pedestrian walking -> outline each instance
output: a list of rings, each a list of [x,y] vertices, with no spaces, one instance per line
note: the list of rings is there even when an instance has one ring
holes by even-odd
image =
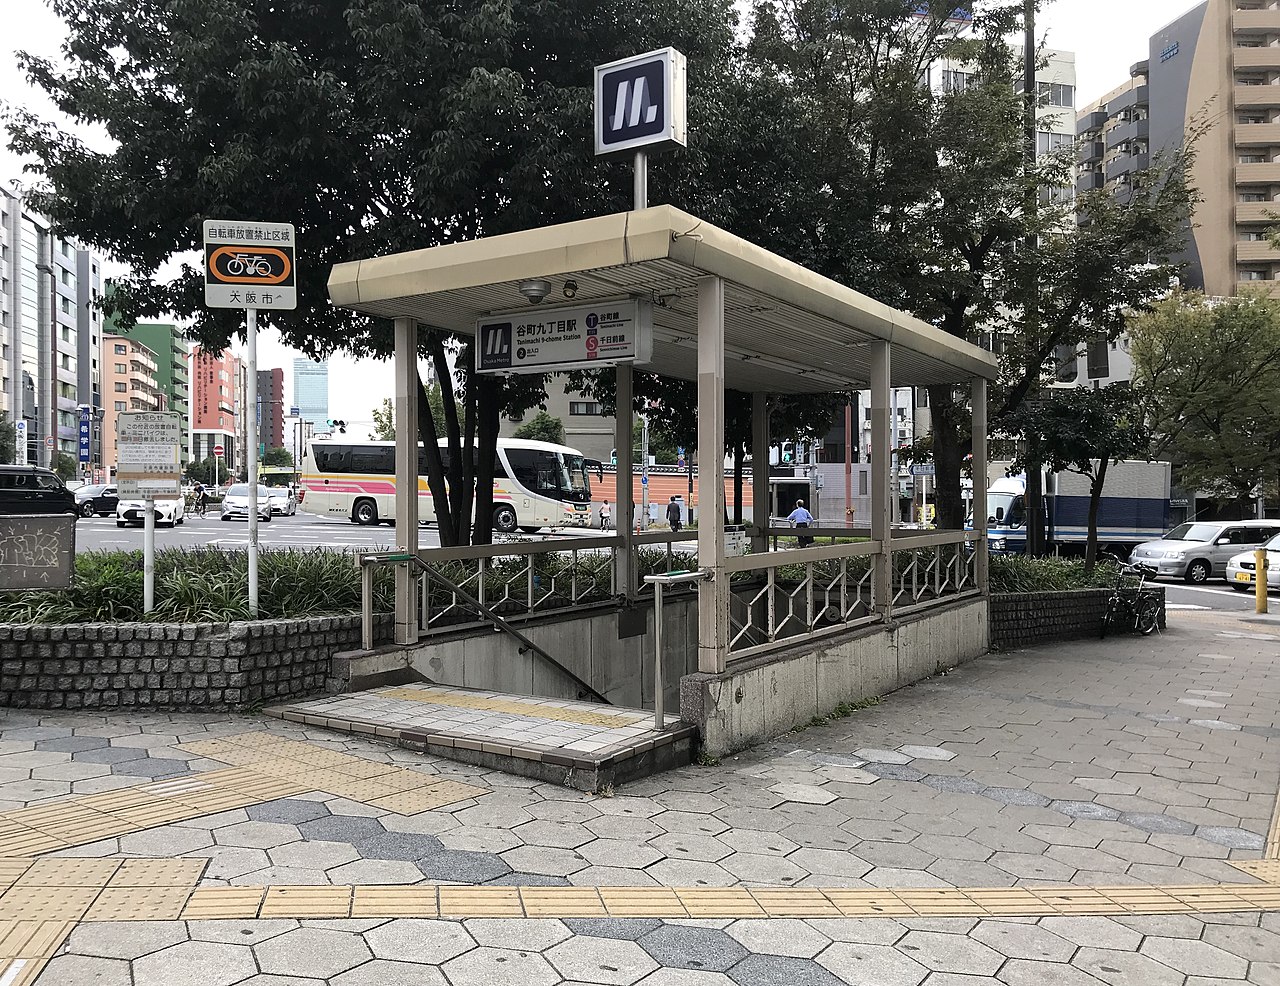
[[[667,509],[666,514],[668,522],[671,528],[672,532],[680,532],[682,525],[682,514],[681,507],[678,501],[678,497],[673,495],[670,499]]]
[[[599,513],[600,528],[602,531],[609,530],[611,526],[611,508],[608,500],[604,500],[601,506]]]
[[[814,519],[812,515],[806,508],[804,500],[797,500],[795,509],[786,518],[798,529],[808,529],[813,523]],[[799,535],[798,540],[799,548],[807,547],[813,544],[813,538],[805,535]]]

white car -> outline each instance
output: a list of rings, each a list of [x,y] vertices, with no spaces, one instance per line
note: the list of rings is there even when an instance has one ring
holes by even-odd
[[[291,489],[287,487],[269,487],[268,490],[270,506],[272,513],[284,516],[293,516],[297,510],[297,498]]]
[[[244,483],[238,483],[228,488],[222,501],[220,520],[227,521],[241,517],[249,519],[249,485]],[[257,489],[257,514],[260,521],[269,522],[272,516],[272,508],[267,486],[259,485]]]
[[[1234,555],[1228,561],[1226,569],[1226,580],[1233,589],[1242,592],[1256,592],[1256,564],[1253,550]],[[1262,546],[1267,550],[1267,584],[1269,589],[1280,589],[1280,536],[1276,536]]]
[[[173,527],[185,523],[185,507],[183,498],[159,498],[153,501],[156,525],[165,524]],[[144,525],[145,521],[145,506],[142,500],[121,499],[117,504],[115,514],[117,527],[124,527],[130,524]]]

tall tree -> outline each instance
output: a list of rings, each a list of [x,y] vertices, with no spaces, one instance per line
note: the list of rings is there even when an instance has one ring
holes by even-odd
[[[1157,455],[1166,456],[1178,467],[1182,484],[1234,499],[1245,513],[1256,486],[1277,474],[1277,455],[1280,451],[1280,301],[1259,294],[1210,301],[1197,292],[1177,292],[1134,323],[1131,342],[1135,382],[1151,395]]]
[[[593,157],[590,118],[593,64],[671,43],[689,55],[691,116],[701,120],[687,153],[668,159],[654,190],[696,187],[722,114],[716,109],[736,47],[732,0],[663,0],[638,7],[624,0],[486,0],[467,6],[400,0],[176,0],[161,4],[120,0],[50,0],[69,29],[61,60],[19,56],[31,80],[74,122],[105,131],[114,146],[94,151],[67,128],[25,110],[10,113],[10,147],[42,162],[34,203],[70,235],[113,255],[134,270],[107,304],[125,329],[138,317],[165,313],[191,320],[194,339],[217,350],[242,329],[235,313],[203,308],[199,272],[187,264],[166,280],[167,264],[199,248],[202,218],[289,220],[299,228],[299,308],[270,318],[285,342],[318,357],[339,348],[386,359],[394,350],[390,324],[329,306],[324,285],[332,264],[621,210],[629,200],[629,173]],[[451,543],[489,535],[491,511],[471,502],[492,496],[480,473],[490,468],[499,414],[531,408],[542,393],[540,380],[473,380],[468,360],[458,359],[458,380],[443,357],[443,334],[424,331],[419,356],[433,361],[446,396],[440,420],[423,394],[420,417],[442,540]],[[442,438],[450,452],[447,470],[436,444]],[[456,393],[464,413],[450,414]],[[685,204],[706,200],[690,192]]]
[[[268,448],[262,460],[263,465],[280,467],[278,466],[291,467],[295,465],[292,453],[288,450],[282,447]]]
[[[384,398],[380,405],[374,408],[372,412],[374,425],[373,431],[369,435],[370,441],[394,441],[396,433],[395,428],[395,413],[394,404],[391,398]]]
[[[1153,440],[1142,393],[1123,383],[1095,390],[1085,387],[1055,388],[1047,391],[1041,400],[1024,402],[1010,417],[1009,424],[1024,433],[1034,433],[1040,437],[1040,465],[1051,470],[1075,472],[1089,480],[1090,490],[1085,561],[1086,571],[1092,572],[1097,560],[1099,510],[1110,466],[1123,460],[1141,459],[1148,461],[1152,458]],[[1024,457],[1015,458],[1015,468],[1024,470],[1031,467]]]

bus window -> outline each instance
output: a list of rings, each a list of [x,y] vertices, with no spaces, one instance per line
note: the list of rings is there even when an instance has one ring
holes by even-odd
[[[347,473],[352,471],[351,466],[352,446],[335,444],[325,442],[312,444],[312,449],[318,471],[332,473]]]
[[[590,480],[587,470],[587,463],[583,456],[577,455],[561,455],[564,466],[563,472],[568,481],[567,499],[574,502],[590,502],[591,498]]]
[[[358,474],[391,475],[395,474],[395,449],[391,447],[375,446],[354,447],[350,455],[350,471]]]

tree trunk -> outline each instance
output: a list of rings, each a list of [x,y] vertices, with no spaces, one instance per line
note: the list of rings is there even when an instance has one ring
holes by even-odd
[[[433,503],[441,545],[445,547],[457,546],[459,542],[457,531],[453,524],[449,488],[444,469],[439,441],[438,427],[431,410],[427,391],[419,374],[418,381],[418,422],[427,468],[429,489],[432,495]]]
[[[502,384],[498,379],[487,376],[480,378],[478,398],[478,438],[475,455],[475,510],[473,534],[473,544],[491,544],[493,531],[493,501],[494,469],[497,442],[500,428],[499,395]]]
[[[1045,554],[1047,550],[1047,543],[1044,516],[1044,470],[1038,437],[1028,437],[1027,441],[1025,501],[1026,513],[1026,556],[1035,557]]]
[[[955,390],[951,385],[935,385],[927,388],[932,412],[933,451],[936,476],[936,524],[939,529],[960,530],[964,528],[965,513],[961,482],[961,474],[964,458],[968,451],[962,439]],[[977,473],[973,482],[986,482],[985,474]]]
[[[444,347],[443,334],[434,331],[428,338],[428,345],[441,391],[446,440],[448,448],[447,479],[450,492],[450,521],[460,545],[469,540],[470,532],[469,526],[463,526],[463,512],[461,501],[470,501],[471,491],[464,486],[462,428],[458,419],[456,398],[453,378],[449,368]],[[473,401],[475,396],[473,391],[466,395],[468,402]]]
[[[1085,575],[1092,573],[1096,564],[1098,552],[1098,518],[1102,493],[1109,465],[1109,458],[1103,457],[1100,461],[1096,474],[1091,480],[1090,491],[1090,502],[1088,516],[1088,531],[1085,558]]]

